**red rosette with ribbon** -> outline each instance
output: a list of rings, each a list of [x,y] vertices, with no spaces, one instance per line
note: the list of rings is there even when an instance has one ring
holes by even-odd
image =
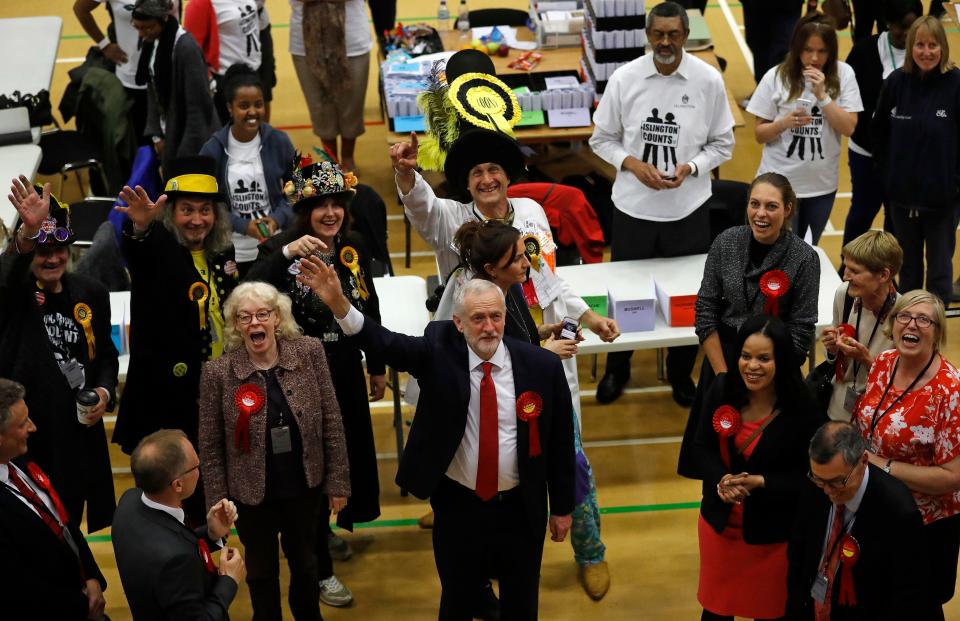
[[[249,452],[250,437],[249,426],[250,417],[262,409],[267,399],[263,389],[256,384],[248,383],[240,386],[235,393],[235,404],[240,413],[236,422],[235,435],[235,441],[237,449],[244,453]]]
[[[66,525],[69,519],[69,516],[59,496],[53,487],[48,477],[36,463],[30,462],[27,466],[27,471],[31,478],[50,498],[58,514],[58,516],[62,524]]]
[[[786,273],[781,270],[770,270],[762,275],[759,283],[760,289],[766,299],[763,311],[766,315],[779,316],[779,300],[788,290],[790,286],[789,278]]]
[[[740,429],[742,425],[742,419],[738,410],[730,405],[722,405],[715,410],[712,422],[714,430],[718,434],[721,457],[725,466],[729,469],[730,465],[729,444],[728,439],[736,434]]]
[[[837,382],[842,382],[844,376],[846,372],[847,364],[846,356],[838,349],[836,356],[835,369],[835,377]],[[847,322],[836,326],[836,339],[839,344],[844,337],[851,338],[855,338],[856,334],[856,328]]]
[[[201,538],[202,539],[198,539],[198,547],[201,558],[204,564],[205,569],[208,573],[215,574],[217,573],[217,569],[215,565],[207,541]]]
[[[856,539],[848,533],[843,535],[839,545],[839,559],[842,569],[839,597],[839,604],[847,606],[856,606],[856,596],[854,583],[852,569],[858,560],[860,555],[860,548]]]
[[[543,403],[542,398],[538,393],[531,391],[526,391],[519,396],[516,402],[518,419],[528,423],[529,427],[529,457],[535,457],[541,454],[540,438],[538,422],[538,418],[543,408]]]

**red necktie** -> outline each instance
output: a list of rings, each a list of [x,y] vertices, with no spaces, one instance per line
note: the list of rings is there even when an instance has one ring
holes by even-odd
[[[829,621],[833,586],[836,578],[839,559],[839,551],[838,540],[842,535],[845,509],[845,505],[836,505],[830,534],[825,553],[830,555],[821,562],[821,566],[826,565],[827,586],[823,604],[815,603],[815,621]]]
[[[50,510],[35,491],[20,478],[12,464],[8,467],[9,479],[19,491],[34,507],[43,521],[60,540],[64,539],[63,527],[59,521],[54,517]]]
[[[493,365],[489,362],[482,362],[483,376],[480,385],[479,450],[475,492],[484,501],[491,499],[498,492],[498,472],[499,450],[498,421],[498,409],[495,385],[490,373]]]

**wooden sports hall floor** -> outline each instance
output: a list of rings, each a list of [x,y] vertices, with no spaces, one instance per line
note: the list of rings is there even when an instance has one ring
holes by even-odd
[[[583,395],[583,436],[597,479],[612,586],[604,601],[594,603],[582,591],[569,545],[546,542],[540,594],[541,619],[558,620],[590,618],[600,620],[683,620],[700,618],[696,597],[698,566],[696,527],[700,485],[674,475],[678,443],[687,413],[672,402],[669,390],[656,381],[654,352],[638,352],[633,358],[633,374],[628,393],[613,405],[599,406],[593,399],[595,384],[590,378],[589,358],[580,360]],[[414,520],[426,510],[426,502],[401,497],[393,481],[396,464],[389,406],[377,405],[373,414],[380,465],[383,517],[375,523],[347,536],[355,551],[352,561],[336,564],[336,575],[354,591],[355,603],[347,609],[322,608],[325,618],[333,620],[423,620],[435,618],[439,591],[428,532],[418,529]],[[361,181],[372,185],[385,197],[390,211],[390,245],[398,272],[427,276],[436,270],[429,248],[414,235],[412,268],[402,269],[403,236],[402,213],[391,197],[392,180],[375,84],[377,70],[372,66],[365,110],[368,132],[359,140],[357,158]],[[275,91],[272,124],[288,131],[297,147],[305,151],[319,142],[311,133],[306,108],[287,52],[289,7],[285,0],[266,0],[273,24],[279,83]],[[55,109],[67,82],[66,72],[81,61],[90,43],[73,16],[70,0],[16,0],[0,3],[0,17],[56,14],[65,20],[52,91]],[[750,93],[754,84],[742,51],[741,5],[734,0],[711,0],[705,15],[719,54],[729,61],[724,78],[738,101]],[[130,620],[106,530],[90,537],[92,547],[110,584],[106,593],[108,614],[116,621]],[[737,129],[735,159],[722,167],[722,177],[750,181],[759,163],[760,149],[752,137],[752,119],[747,115],[747,128]],[[844,146],[841,168],[840,192],[823,245],[836,263],[839,255],[840,234],[849,204],[849,179]],[[399,0],[398,19],[404,23],[428,20],[437,12],[435,0]],[[541,168],[559,176],[586,170],[594,161],[583,152],[555,159]],[[117,495],[132,485],[127,457],[111,449]],[[249,619],[251,610],[244,585],[230,612],[235,620]],[[951,325],[947,357],[960,362],[960,323]],[[469,7],[526,6],[522,0],[471,0]],[[948,26],[956,60],[960,46],[955,12]],[[955,599],[948,609],[948,619],[960,619],[960,603]],[[841,35],[841,58],[850,50],[849,33]],[[78,188],[68,185],[63,200],[77,199]],[[101,24],[106,27],[107,11],[97,10]],[[285,590],[288,576],[284,567],[281,576]]]

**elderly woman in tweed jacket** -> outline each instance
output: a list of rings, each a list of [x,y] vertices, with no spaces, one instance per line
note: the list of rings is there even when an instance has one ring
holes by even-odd
[[[736,361],[740,354],[736,346],[736,331],[750,316],[759,314],[776,315],[787,325],[793,342],[795,359],[799,363],[804,360],[813,340],[818,311],[820,264],[815,250],[789,230],[788,223],[796,210],[797,200],[789,181],[781,174],[764,172],[751,183],[745,225],[724,230],[714,241],[707,258],[700,290],[697,297],[695,327],[706,357],[681,448],[678,473],[697,479],[696,461],[691,454],[703,399],[715,376],[737,368]]]
[[[255,618],[281,618],[277,535],[290,566],[290,607],[296,619],[320,619],[317,558],[314,554],[317,516],[323,502],[335,513],[344,507],[350,494],[349,473],[343,426],[321,341],[303,336],[292,317],[290,299],[267,283],[241,283],[224,304],[226,354],[204,366],[200,391],[200,455],[208,507],[218,498],[228,497],[238,504],[237,531],[246,550],[247,578]]]

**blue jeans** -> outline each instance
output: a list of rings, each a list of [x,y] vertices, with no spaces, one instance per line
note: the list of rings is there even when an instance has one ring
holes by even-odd
[[[801,239],[805,236],[807,229],[811,229],[812,241],[813,245],[817,245],[825,227],[832,209],[836,193],[835,191],[827,194],[799,199],[796,212],[792,220],[793,230]]]
[[[869,230],[878,212],[885,203],[883,188],[883,180],[877,172],[872,158],[849,150],[849,166],[851,175],[852,195],[850,208],[844,225],[843,246]],[[884,222],[884,230],[893,232],[893,227],[889,209],[885,209]]]

